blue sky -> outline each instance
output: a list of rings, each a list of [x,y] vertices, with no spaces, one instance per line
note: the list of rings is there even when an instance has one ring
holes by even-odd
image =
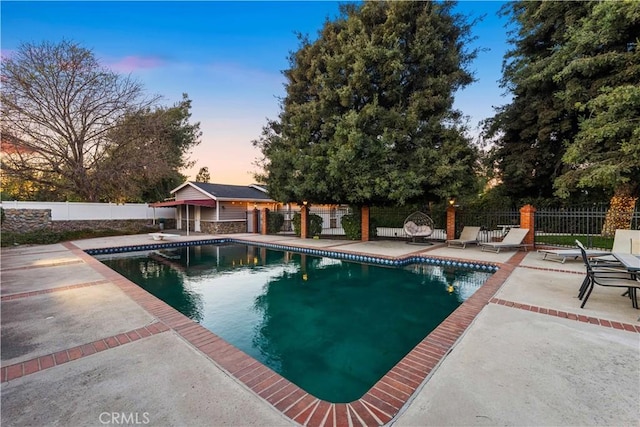
[[[295,32],[307,34],[314,40],[326,17],[337,17],[339,3],[331,1],[267,1],[127,2],[37,2],[0,2],[2,56],[9,55],[22,43],[58,42],[63,39],[72,40],[91,50],[104,64],[121,73],[129,73],[142,83],[149,93],[163,96],[162,105],[173,105],[186,92],[192,101],[192,120],[201,122],[202,141],[190,157],[197,162],[194,168],[185,172],[193,179],[200,167],[208,166],[212,182],[231,184],[252,184],[253,163],[260,153],[250,143],[258,138],[267,118],[277,118],[280,98],[285,96],[282,73],[288,66],[288,54],[299,47]],[[495,14],[504,2],[461,1],[456,10],[472,17],[487,15],[472,31],[477,38],[473,47],[486,48],[470,66],[478,81],[456,95],[455,106],[469,116],[472,129],[481,120],[493,115],[493,107],[508,102],[499,86],[502,58],[507,48],[505,22]]]

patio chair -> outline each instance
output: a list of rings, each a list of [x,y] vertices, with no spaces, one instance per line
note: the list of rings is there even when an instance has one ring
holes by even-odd
[[[502,241],[498,242],[482,242],[478,243],[480,246],[482,251],[491,251],[499,253],[501,249],[518,249],[522,247],[526,251],[528,245],[522,243],[525,237],[529,231],[529,229],[519,228],[511,228],[505,236]]]
[[[431,236],[435,227],[433,221],[427,214],[418,211],[411,214],[405,219],[403,229],[406,234],[413,240],[410,243],[416,244],[416,238],[420,237],[425,238]]]
[[[582,290],[580,296],[582,300],[581,308],[583,308],[595,286],[626,288],[627,290],[624,295],[628,295],[632,302],[632,307],[638,309],[637,290],[640,286],[640,279],[631,274],[629,271],[624,272],[620,270],[601,269],[595,268],[591,263],[582,244],[576,241],[581,250],[587,273],[586,284],[586,289]]]
[[[477,226],[464,226],[459,238],[457,239],[446,240],[448,247],[465,248],[467,244],[478,244],[478,237],[481,227]]]
[[[601,273],[605,273],[612,277],[616,277],[625,278],[629,276],[628,271],[618,262],[615,263],[603,262],[597,264],[593,262],[593,258],[590,253],[578,239],[575,242],[581,257],[583,260],[585,255],[590,261],[588,268]],[[589,286],[591,277],[587,274],[581,285],[578,295],[578,297],[581,301]]]

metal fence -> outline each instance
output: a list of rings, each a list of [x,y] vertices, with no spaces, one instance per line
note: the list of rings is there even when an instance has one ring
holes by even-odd
[[[404,221],[416,209],[409,207],[370,207],[370,221],[376,228],[378,239],[407,239],[411,238],[404,232]],[[351,215],[358,212],[353,208],[345,205],[331,206],[317,206],[311,205],[309,214],[321,217],[322,228],[321,237],[346,238],[345,230],[342,225],[342,218],[346,215]],[[278,234],[294,234],[293,222],[295,214],[299,212],[299,208],[282,207],[274,212],[283,216],[284,220]],[[435,211],[426,213],[433,218],[435,228],[432,238],[444,240],[446,236],[446,212]]]
[[[411,237],[406,234],[404,230],[404,222],[412,213],[416,212],[416,207],[372,207],[370,210],[370,220],[376,227],[378,239],[410,239]],[[432,210],[426,208],[421,210],[428,215],[432,220],[434,224],[434,230],[430,238],[437,240],[446,240],[446,211]]]
[[[588,247],[605,247],[611,244],[612,238],[601,237],[608,210],[608,205],[596,205],[594,206],[551,209],[547,208],[538,209],[535,214],[536,243],[545,243],[557,245],[574,245],[574,236],[579,236]],[[492,241],[501,239],[509,229],[520,225],[520,209],[479,211],[457,208],[455,228],[457,237],[465,226],[480,226],[481,230],[479,237],[479,241]],[[376,227],[378,239],[392,239],[409,240],[410,238],[404,231],[404,221],[416,209],[409,207],[370,207],[370,220]],[[357,213],[352,207],[341,205],[339,206],[311,206],[310,214],[321,217],[322,229],[320,237],[345,238],[345,232],[342,226],[342,218],[346,215]],[[430,209],[421,209],[433,219],[435,229],[430,239],[446,240],[446,209],[442,207]],[[277,211],[283,215],[285,220],[279,232],[285,234],[294,234],[293,219],[294,215],[300,209],[290,208]],[[627,227],[640,230],[640,212],[637,206]]]
[[[608,210],[608,205],[594,205],[585,207],[573,207],[553,209],[548,208],[537,210],[535,214],[536,241],[544,242],[553,241],[553,237],[568,236],[580,237],[588,247],[608,246],[607,240],[612,242],[613,236],[603,236],[604,227],[607,216],[616,215]],[[626,215],[620,217],[608,218],[613,222],[620,225],[620,228],[640,229],[640,212],[637,205],[634,212],[630,217]],[[567,244],[572,245],[573,243],[570,238]]]
[[[455,227],[456,233],[456,237],[459,236],[464,226],[477,226],[481,227],[481,231],[479,235],[479,240],[485,242],[497,240],[502,238],[510,228],[519,226],[520,222],[520,214],[519,210],[482,211],[470,210],[458,210],[456,213],[456,222]]]

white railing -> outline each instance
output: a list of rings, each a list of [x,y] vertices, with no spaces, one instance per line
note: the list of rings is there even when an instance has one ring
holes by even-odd
[[[0,207],[7,209],[51,209],[51,217],[52,221],[76,220],[123,220],[146,219],[150,220],[162,218],[169,219],[175,218],[175,208],[167,207],[153,208],[144,203],[128,203],[124,204],[106,203],[62,202],[43,202],[21,201],[1,201]]]

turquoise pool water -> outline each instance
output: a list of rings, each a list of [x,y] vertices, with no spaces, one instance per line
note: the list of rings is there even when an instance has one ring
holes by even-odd
[[[220,244],[96,256],[99,260],[137,284],[318,398],[333,402],[348,402],[358,399],[445,318],[487,280],[491,273],[420,264],[398,267],[385,267],[237,244]]]

